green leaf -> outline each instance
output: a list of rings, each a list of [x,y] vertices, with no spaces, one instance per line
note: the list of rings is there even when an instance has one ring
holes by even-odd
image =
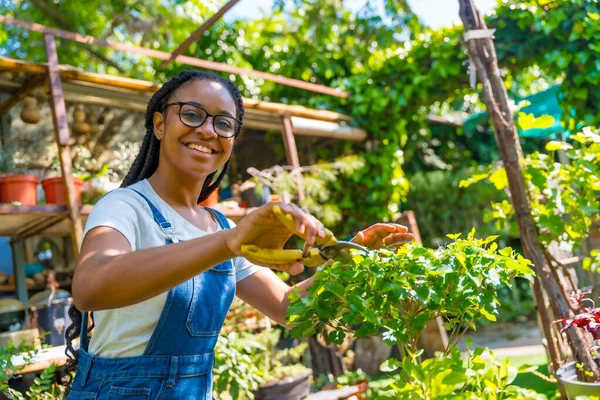
[[[491,321],[495,321],[497,320],[496,316],[490,313],[486,310],[484,308],[480,308],[479,312],[487,319]]]
[[[455,241],[460,237],[462,233],[458,233],[456,234],[447,234],[446,236],[451,239]]]
[[[518,124],[520,128],[524,130],[535,129],[546,129],[550,127],[554,124],[555,120],[552,116],[546,115],[541,116],[537,118],[532,114],[527,114],[523,112],[518,112]]]
[[[545,148],[547,151],[566,150],[572,149],[573,147],[569,144],[565,142],[557,141],[551,141],[546,144]]]
[[[327,286],[328,289],[332,292],[341,297],[343,297],[345,292],[345,288],[340,283],[336,282],[330,282]]]
[[[505,168],[502,168],[495,171],[490,175],[489,180],[493,183],[497,190],[503,190],[504,188],[508,187],[508,179]]]

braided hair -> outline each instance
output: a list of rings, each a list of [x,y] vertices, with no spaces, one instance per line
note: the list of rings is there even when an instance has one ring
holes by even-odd
[[[139,152],[128,173],[122,182],[121,187],[126,187],[149,177],[156,171],[159,162],[160,142],[154,134],[154,112],[165,113],[166,105],[175,93],[184,85],[196,80],[206,80],[222,84],[228,91],[233,98],[236,106],[236,119],[243,121],[244,112],[243,99],[237,87],[230,81],[212,72],[200,71],[182,71],[174,78],[165,83],[151,98],[146,109],[145,122],[146,133]],[[78,366],[79,350],[74,350],[73,341],[79,337],[82,320],[82,313],[72,304],[68,312],[72,322],[66,330],[66,353],[68,360],[64,370],[68,373],[74,372]],[[226,162],[217,178],[213,181],[216,171],[208,175],[205,180],[199,197],[198,203],[208,198],[211,193],[218,188],[229,167],[230,157]],[[238,135],[241,129],[241,123],[237,128],[234,137]],[[92,324],[88,330],[88,335],[94,327],[92,318]],[[72,382],[68,382],[67,394],[68,394]]]

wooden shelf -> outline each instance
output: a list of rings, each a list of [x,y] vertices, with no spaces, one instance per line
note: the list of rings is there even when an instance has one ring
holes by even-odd
[[[17,206],[9,204],[0,204],[0,236],[9,236],[14,238],[23,239],[36,235],[55,236],[66,236],[70,235],[70,222],[68,212],[66,206],[62,205]],[[80,211],[84,224],[93,207],[89,205],[80,206]]]
[[[51,236],[70,236],[70,222],[68,212],[66,206],[62,205],[16,206],[9,204],[0,204],[0,236],[7,236],[15,238],[22,239],[36,235]],[[228,218],[237,223],[247,215],[252,212],[255,208],[233,208],[217,205],[216,209],[220,211]],[[93,207],[92,205],[84,205],[80,207],[80,213],[84,224]]]
[[[29,364],[24,361],[27,354],[20,354],[13,356],[11,361],[15,367],[24,367],[16,372],[16,374],[21,375],[26,373],[39,372],[50,366],[51,364],[55,364],[59,367],[61,367],[66,363],[68,358],[65,353],[66,347],[67,346],[64,345],[42,349],[31,360]]]

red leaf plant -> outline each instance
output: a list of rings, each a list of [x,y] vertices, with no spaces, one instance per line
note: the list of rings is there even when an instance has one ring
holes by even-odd
[[[587,300],[593,305],[595,305],[592,299],[583,299],[586,295],[591,293],[591,290],[587,290],[579,293],[575,293],[570,296],[570,299],[575,309],[583,311],[571,318],[566,318],[555,320],[552,324],[563,323],[565,324],[560,331],[562,333],[571,327],[577,327],[583,329],[591,334],[594,340],[600,339],[600,308],[594,308],[586,307],[583,302]]]

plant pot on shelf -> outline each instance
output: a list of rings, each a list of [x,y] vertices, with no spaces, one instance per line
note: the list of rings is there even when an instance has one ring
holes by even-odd
[[[218,188],[212,192],[206,199],[199,203],[199,206],[206,207],[213,207],[218,204],[219,200],[219,192]]]
[[[38,179],[35,175],[23,174],[16,174],[14,175],[8,175],[0,176],[0,203],[9,203],[18,202],[25,206],[35,206],[37,203],[37,191]]]
[[[271,193],[269,187],[265,186],[259,188],[255,187],[248,188],[240,193],[241,203],[247,207],[259,207],[269,202]]]
[[[574,400],[579,396],[600,396],[600,383],[591,383],[578,381],[576,362],[571,362],[558,369],[557,374],[557,378],[562,384],[569,400]]]
[[[310,391],[310,384],[309,379],[312,374],[306,374],[301,376],[291,378],[287,378],[277,382],[260,386],[260,387],[256,395],[256,400],[294,400],[303,399],[309,395]]]
[[[44,179],[41,183],[44,191],[47,205],[48,204],[66,205],[66,196],[63,184],[63,178],[59,176],[59,177],[48,178]],[[77,202],[81,205],[81,193],[83,186],[83,180],[79,178],[73,177]]]

